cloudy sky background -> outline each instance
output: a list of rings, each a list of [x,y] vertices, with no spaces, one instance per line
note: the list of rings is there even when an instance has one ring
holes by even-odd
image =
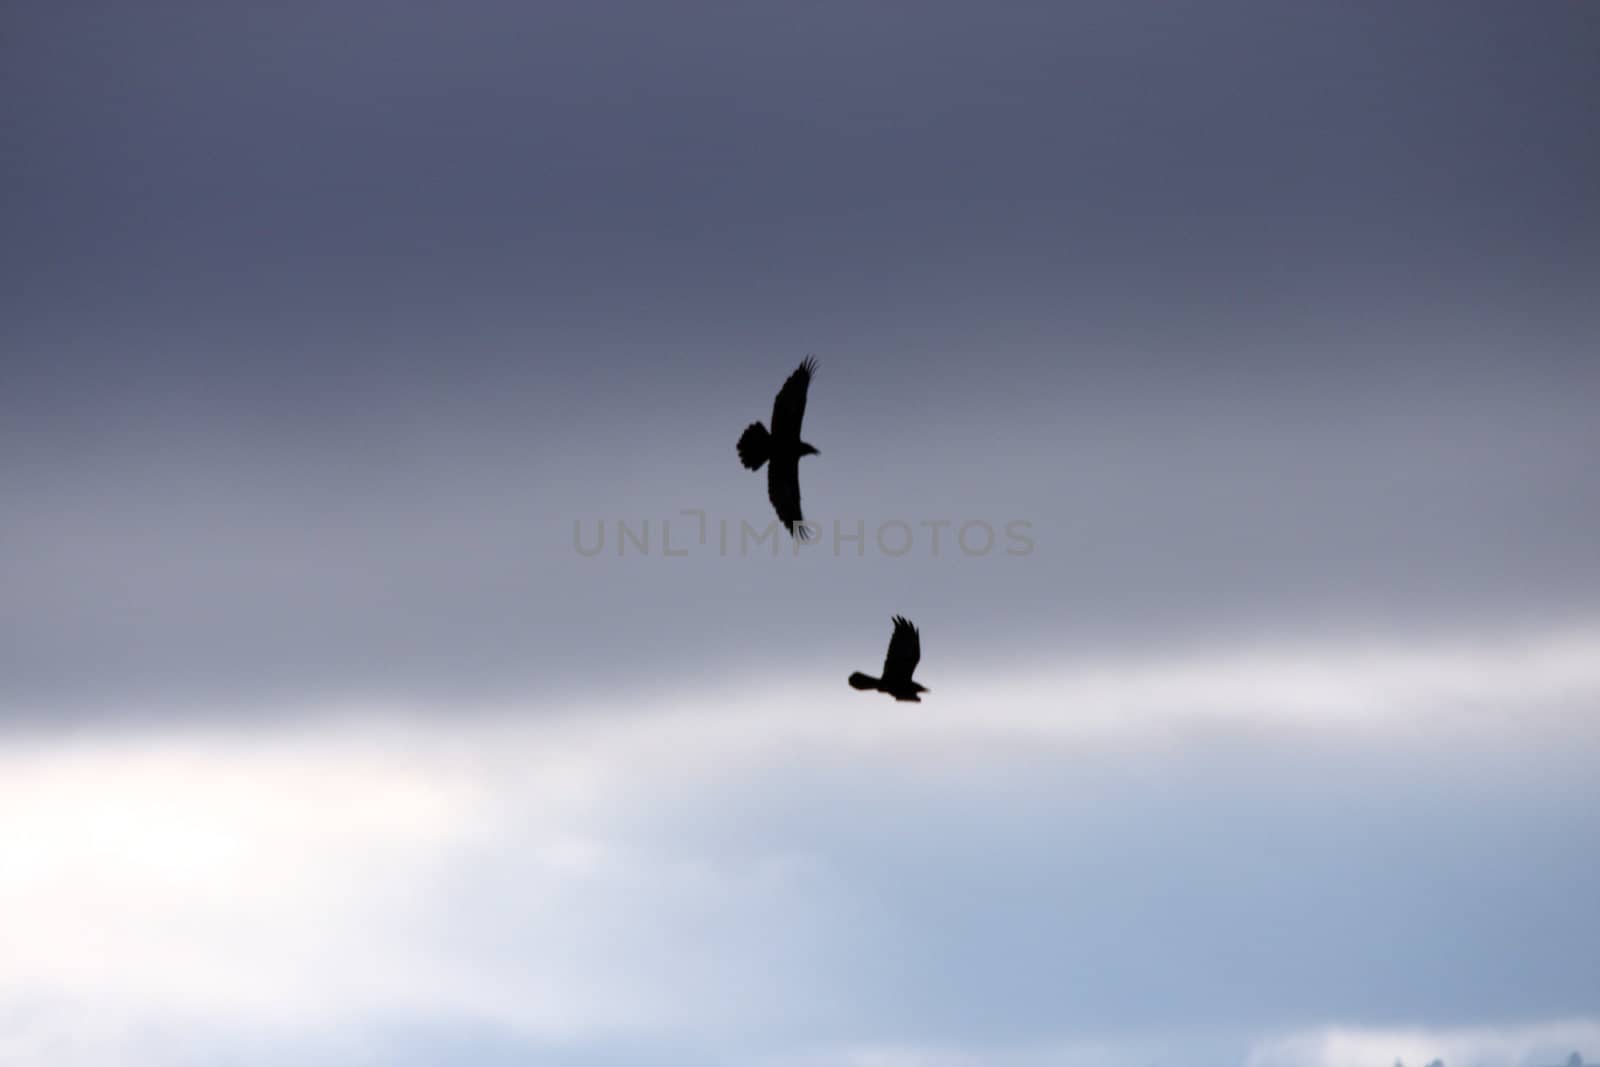
[[[1215,6],[659,6],[343,4],[336,9],[10,3],[0,27],[0,1063],[1131,1064],[1557,1064],[1574,1048],[1600,1060],[1600,921],[1592,904],[1600,839],[1599,363],[1599,20],[1588,5]],[[739,468],[732,444],[806,352],[818,354],[802,485],[824,542],[799,554],[737,551],[738,523],[768,521],[763,479]],[[922,625],[928,703],[907,708],[849,691],[846,674],[878,665],[894,612]],[[1027,522],[1032,552],[965,555],[952,542],[963,522]],[[650,521],[651,552],[617,555],[616,524]],[[888,557],[873,534],[894,519],[914,529],[911,551]],[[833,542],[832,523],[868,531],[863,551]],[[573,529],[610,538],[593,558],[575,551]]]

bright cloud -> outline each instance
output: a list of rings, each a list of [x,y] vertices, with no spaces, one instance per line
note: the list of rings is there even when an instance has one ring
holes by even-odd
[[[954,996],[948,1027],[993,1013],[1033,1032],[1056,1010],[1014,1005],[1043,983],[1083,1010],[1144,1026],[1135,992],[1185,1000],[1161,974],[1206,973],[1231,952],[1238,997],[1195,987],[1193,997],[1246,1003],[1251,969],[1316,949],[1285,900],[1329,892],[1336,937],[1359,936],[1365,900],[1328,885],[1341,872],[1368,893],[1394,848],[1424,842],[1418,862],[1473,871],[1479,845],[1419,823],[1388,838],[1369,822],[1368,780],[1345,787],[1320,775],[1313,738],[1333,736],[1346,751],[1388,753],[1398,746],[1439,778],[1400,785],[1403,807],[1432,811],[1458,792],[1466,805],[1497,789],[1517,804],[1483,808],[1505,824],[1482,830],[1530,852],[1529,864],[1566,853],[1544,838],[1550,810],[1573,810],[1566,833],[1587,833],[1585,794],[1534,782],[1506,768],[1504,752],[1535,746],[1581,763],[1595,752],[1600,630],[1575,631],[1496,645],[1250,651],[1036,671],[967,685],[950,671],[925,705],[728,690],[623,713],[591,707],[451,717],[350,707],[294,717],[281,729],[167,728],[100,738],[17,737],[0,753],[0,1063],[33,1059],[118,1020],[76,1060],[108,1063],[145,1022],[185,1027],[255,1026],[296,1033],[432,1018],[507,1029],[533,1040],[577,1042],[612,1033],[690,1035],[714,1043],[723,1033],[810,1032],[808,1042],[862,1064],[969,1063],[965,1041],[914,1032],[919,1020]],[[1263,1041],[1250,1067],[1526,1063],[1557,1044],[1600,1050],[1588,1021],[1563,1030],[1372,1031],[1333,1029]],[[994,980],[974,978],[970,995],[937,970],[1017,962],[992,1013],[964,1001]],[[1307,760],[1255,783],[1237,771],[1259,755],[1251,746],[1267,735],[1276,759]],[[1520,904],[1515,883],[1481,878],[1475,908]],[[1560,894],[1536,905],[1545,924],[1593,922]],[[1421,958],[1453,934],[1449,911],[1417,935]],[[1289,785],[1280,813],[1240,791]],[[1468,759],[1470,777],[1453,785],[1439,757]],[[1213,826],[1216,855],[1196,851],[1195,826]],[[1147,784],[1121,792],[1110,765]],[[850,1036],[885,1019],[882,1042]],[[1432,882],[1413,877],[1398,893],[1432,893]],[[1015,751],[1028,751],[1031,770],[1016,771]]]
[[[1384,1028],[1332,1027],[1265,1040],[1252,1050],[1245,1067],[1356,1067],[1370,1063],[1384,1067],[1397,1061],[1413,1067],[1422,1067],[1437,1060],[1451,1067],[1561,1067],[1573,1051],[1600,1050],[1600,1019],[1577,1019],[1519,1025],[1443,1028],[1409,1027]]]

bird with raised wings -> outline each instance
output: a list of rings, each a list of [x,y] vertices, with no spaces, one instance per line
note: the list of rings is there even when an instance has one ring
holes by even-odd
[[[883,668],[881,677],[873,677],[860,672],[851,673],[848,680],[852,687],[859,690],[875,690],[889,694],[899,701],[920,702],[920,694],[929,691],[926,687],[912,681],[912,675],[920,660],[920,637],[918,629],[903,616],[894,616],[893,621],[894,627]]]
[[[768,493],[770,501],[787,530],[798,540],[807,541],[812,533],[803,520],[797,464],[802,456],[819,454],[818,449],[800,439],[801,425],[805,411],[808,388],[817,367],[816,361],[809,355],[789,377],[776,395],[772,413],[770,431],[758,421],[747,427],[738,441],[737,450],[742,464],[753,472],[766,463],[768,467]]]

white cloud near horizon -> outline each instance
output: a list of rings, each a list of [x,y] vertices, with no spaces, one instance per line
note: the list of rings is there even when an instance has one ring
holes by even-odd
[[[175,724],[116,736],[18,735],[0,753],[0,1064],[63,1046],[65,1020],[120,1020],[78,1062],[123,1062],[127,1036],[153,1028],[328,1033],[415,1019],[494,1028],[546,1043],[656,1035],[746,1046],[764,1032],[793,1035],[795,1046],[881,1050],[849,1062],[894,1064],[893,1049],[909,1049],[984,1048],[988,1021],[1032,1041],[1062,1013],[1066,1045],[1090,1015],[1122,1034],[1192,1029],[1210,1012],[1243,1033],[1281,1026],[1326,999],[1326,1017],[1355,1024],[1259,1043],[1249,1067],[1346,1067],[1388,1041],[1410,1063],[1432,1039],[1362,1029],[1359,966],[1395,937],[1435,991],[1411,1006],[1447,1022],[1485,1010],[1499,987],[1442,966],[1526,968],[1511,952],[1600,945],[1592,911],[1559,885],[1534,898],[1490,857],[1561,880],[1595,831],[1593,758],[1600,748],[1600,626],[1501,641],[1226,650],[1214,654],[1054,666],[968,682],[935,659],[923,668],[935,693],[920,707],[845,692],[817,699],[800,690],[687,694],[628,711],[588,707],[449,716],[399,707],[332,708],[286,716],[283,728]],[[1484,1048],[1482,1063],[1522,1064],[1544,1037],[1449,1028],[1437,1056]],[[1324,951],[1333,976],[1246,1019],[1254,982],[1284,985]],[[1569,1016],[1572,999],[1556,979],[1503,1008],[1523,1020]],[[1409,916],[1464,877],[1471,898]],[[1181,979],[1221,967],[1228,981],[1186,994]],[[1394,914],[1374,881],[1394,877]],[[1016,973],[997,985],[989,969],[1014,963]]]
[[[1018,1047],[881,1045],[840,1047],[773,1058],[762,1067],[1103,1067],[1107,1064],[1192,1064],[1229,1063],[1245,1067],[1389,1067],[1397,1061],[1418,1067],[1440,1060],[1448,1067],[1564,1067],[1571,1052],[1600,1048],[1600,1017],[1469,1027],[1328,1026],[1246,1038],[1242,1055],[1229,1050],[1235,1043],[1212,1033],[1198,1032],[1159,1039],[1081,1040]]]
[[[1357,1067],[1368,1063],[1384,1067],[1399,1061],[1411,1067],[1423,1067],[1438,1059],[1448,1067],[1563,1067],[1574,1050],[1587,1061],[1600,1055],[1600,1018],[1543,1021],[1518,1025],[1455,1027],[1329,1027],[1260,1041],[1251,1052],[1244,1067]]]

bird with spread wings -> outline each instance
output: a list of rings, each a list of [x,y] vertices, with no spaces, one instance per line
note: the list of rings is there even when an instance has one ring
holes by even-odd
[[[860,672],[851,673],[848,680],[852,687],[859,690],[875,690],[889,694],[899,701],[920,702],[920,693],[931,691],[911,679],[920,659],[920,635],[918,630],[908,619],[896,615],[893,619],[894,627],[883,668],[881,677],[872,677]]]
[[[798,465],[801,456],[819,454],[818,449],[800,439],[801,425],[805,412],[808,388],[817,368],[815,359],[808,356],[783,384],[774,401],[770,431],[758,421],[749,425],[738,440],[737,449],[742,464],[754,472],[764,464],[768,464],[768,491],[769,499],[780,520],[793,537],[803,542],[811,539],[812,533],[802,515]]]

